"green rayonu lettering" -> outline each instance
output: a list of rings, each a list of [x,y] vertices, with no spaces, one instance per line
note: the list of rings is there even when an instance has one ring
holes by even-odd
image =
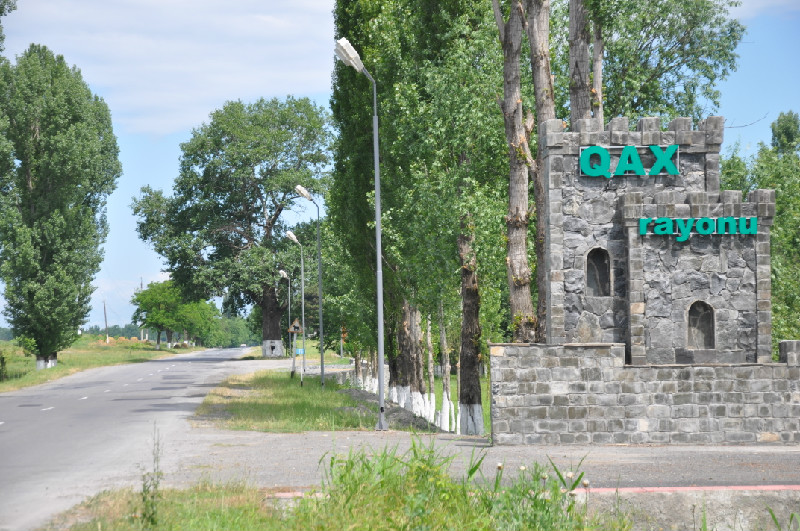
[[[650,233],[654,235],[675,235],[678,242],[686,242],[693,232],[702,235],[733,235],[737,234],[754,235],[758,233],[758,217],[740,218],[731,217],[711,218],[706,217],[698,218],[679,218],[675,219],[664,217],[657,218],[640,218],[638,223],[639,235],[646,235]]]

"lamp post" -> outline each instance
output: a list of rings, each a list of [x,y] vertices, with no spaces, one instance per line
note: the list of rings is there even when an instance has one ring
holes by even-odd
[[[302,186],[298,184],[295,189],[300,195],[314,204],[317,210],[317,247],[318,269],[318,287],[319,309],[319,343],[321,375],[321,385],[324,386],[325,382],[324,349],[323,318],[323,303],[322,280],[321,257],[320,228],[320,213],[319,206],[308,191]]]
[[[289,346],[292,353],[292,367],[290,375],[290,378],[294,378],[295,374],[295,360],[296,356],[294,347],[293,342],[293,335],[291,331],[292,322],[291,319],[291,280],[289,276],[283,269],[279,270],[279,274],[282,278],[287,279],[288,283],[288,312]]]
[[[373,92],[373,141],[374,163],[375,209],[376,239],[377,312],[378,320],[378,376],[379,416],[376,430],[382,431],[388,429],[388,425],[385,419],[384,396],[384,327],[383,304],[382,254],[381,235],[381,211],[378,136],[377,94],[376,82],[364,66],[358,54],[346,38],[342,38],[336,41],[335,51],[336,56],[347,65],[364,74],[371,81]]]
[[[304,270],[304,266],[303,247],[292,231],[286,231],[286,236],[292,241],[300,246],[301,254],[301,323],[303,339],[302,340],[302,367],[300,379],[300,385],[303,386],[303,378],[306,370],[305,351],[305,332],[304,309],[304,287],[305,283]]]

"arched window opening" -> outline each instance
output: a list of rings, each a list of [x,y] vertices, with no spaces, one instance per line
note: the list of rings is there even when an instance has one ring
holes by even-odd
[[[708,304],[702,301],[696,301],[690,306],[688,317],[688,349],[714,349],[714,344],[715,332],[714,313],[713,308]]]
[[[602,297],[611,295],[611,270],[610,266],[611,262],[608,252],[600,247],[589,251],[586,262],[586,294],[589,296]]]

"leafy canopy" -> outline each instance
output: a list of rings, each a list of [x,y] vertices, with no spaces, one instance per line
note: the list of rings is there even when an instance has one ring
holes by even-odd
[[[281,245],[275,238],[284,231],[280,216],[299,196],[294,188],[299,183],[314,193],[322,190],[323,171],[328,161],[329,130],[327,113],[306,98],[296,99],[290,96],[283,100],[259,100],[251,104],[233,100],[211,114],[210,122],[194,130],[190,140],[181,145],[180,173],[175,182],[171,198],[149,187],[143,188],[141,196],[133,202],[134,213],[140,218],[136,229],[142,239],[153,244],[156,251],[164,257],[175,284],[194,299],[204,299],[225,292],[228,306],[239,308],[246,304],[266,305],[266,299],[273,299],[279,266],[276,254]]]

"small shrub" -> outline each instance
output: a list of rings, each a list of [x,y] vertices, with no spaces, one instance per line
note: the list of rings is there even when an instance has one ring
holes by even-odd
[[[141,508],[140,516],[142,524],[148,529],[157,529],[159,520],[158,515],[159,504],[161,497],[161,493],[159,489],[163,474],[160,469],[160,465],[161,445],[158,432],[154,425],[153,467],[152,471],[142,473],[142,486],[140,494]]]

